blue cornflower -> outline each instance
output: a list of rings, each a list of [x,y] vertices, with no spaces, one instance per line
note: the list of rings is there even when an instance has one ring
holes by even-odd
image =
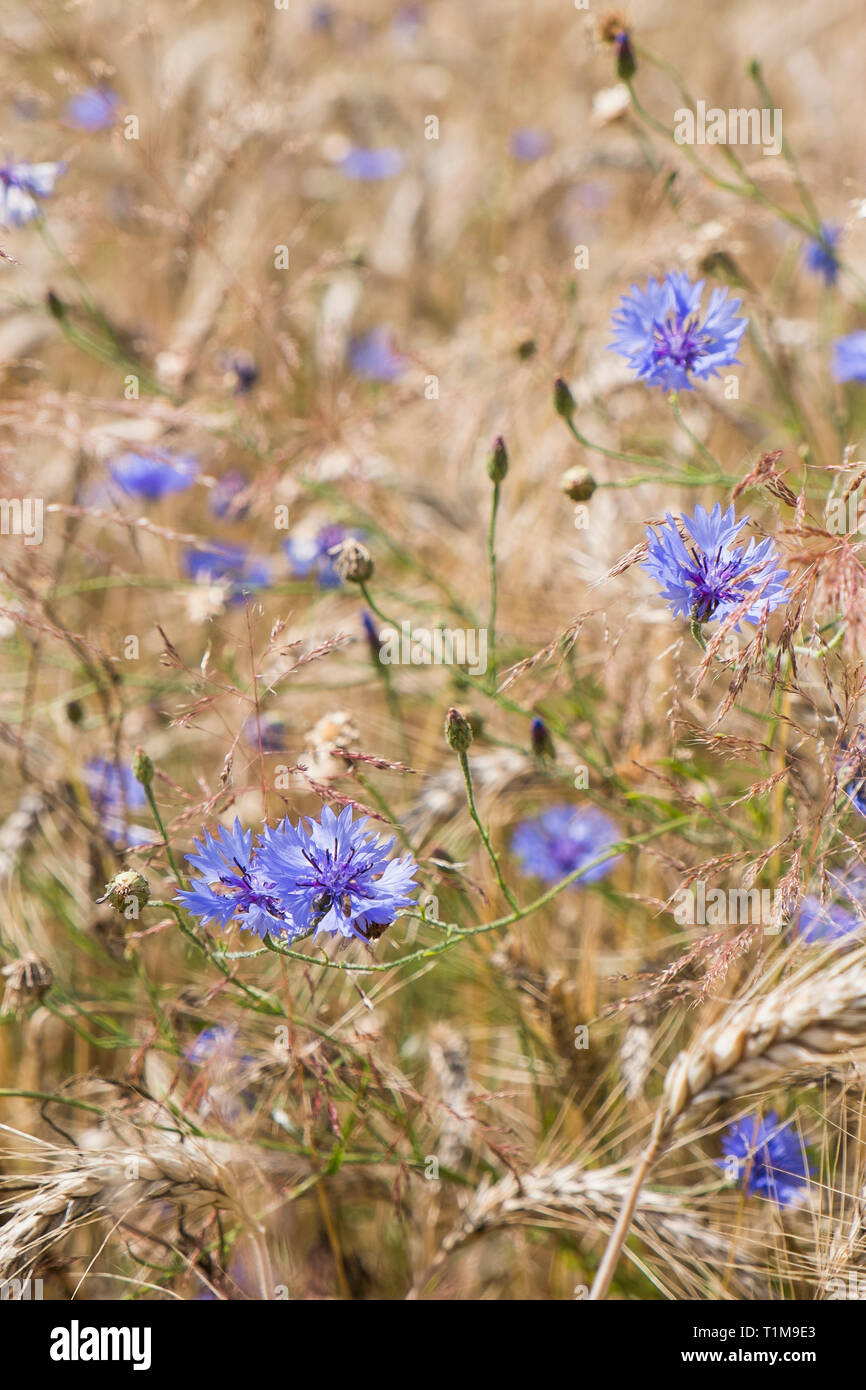
[[[286,747],[286,740],[287,730],[284,721],[274,716],[260,716],[258,720],[253,715],[243,723],[242,730],[243,735],[248,744],[258,750],[261,739],[261,748],[263,752],[270,753],[281,751]]]
[[[718,617],[721,622],[753,594],[754,600],[741,617],[755,625],[765,611],[771,611],[786,601],[788,572],[778,569],[779,556],[773,541],[769,538],[758,544],[751,538],[747,546],[733,547],[732,542],[749,518],[736,521],[733,505],[724,514],[717,502],[709,514],[699,503],[692,517],[683,516],[681,520],[694,543],[690,546],[684,544],[671,513],[657,531],[647,528],[648,556],[642,567],[659,583],[662,593],[675,615],[702,623]]]
[[[512,132],[509,139],[509,148],[512,155],[519,160],[526,162],[533,162],[544,156],[551,148],[551,138],[548,132],[534,128],[521,128]]]
[[[243,546],[226,544],[207,550],[189,550],[184,553],[184,563],[189,577],[199,582],[228,584],[230,602],[242,602],[245,594],[268,586],[271,577],[269,563],[265,558],[250,557]]]
[[[227,517],[232,520],[244,519],[249,510],[249,504],[243,497],[250,485],[246,476],[240,469],[231,469],[218,480],[209,495],[209,506],[213,515],[219,518]]]
[[[625,358],[641,380],[664,389],[692,389],[692,379],[718,375],[718,368],[738,362],[737,351],[748,321],[735,316],[741,300],[729,300],[727,287],[712,290],[706,316],[701,318],[700,303],[705,281],[692,284],[684,272],[670,272],[661,283],[650,279],[644,291],[634,284],[612,317],[616,340],[608,346]]]
[[[333,566],[333,557],[329,552],[347,538],[362,539],[362,533],[350,531],[338,524],[330,524],[320,529],[315,536],[287,538],[284,544],[294,578],[302,579],[314,573],[319,586],[326,589],[339,587],[341,582]]]
[[[822,902],[819,896],[807,895],[802,902],[796,924],[796,932],[806,943],[838,941],[857,933],[863,934],[864,920],[834,901]]]
[[[512,850],[521,861],[523,872],[550,883],[557,882],[597,859],[621,839],[617,825],[594,806],[582,810],[568,803],[551,807],[535,819],[522,822],[516,827],[511,843]],[[614,856],[594,865],[574,881],[574,887],[600,880],[608,874],[619,856]]]
[[[391,350],[391,336],[388,328],[376,327],[365,334],[350,341],[348,352],[351,369],[365,379],[386,382],[396,381],[406,370],[406,359]]]
[[[118,110],[119,99],[116,93],[106,88],[89,88],[70,99],[66,107],[64,119],[66,124],[80,130],[91,132],[99,131],[107,128],[115,122]]]
[[[339,167],[344,174],[353,179],[366,182],[381,181],[395,176],[401,172],[405,163],[404,157],[398,149],[391,147],[372,148],[354,147],[339,161]]]
[[[192,880],[191,890],[178,890],[177,897],[189,912],[206,923],[215,921],[224,931],[233,920],[241,930],[251,932],[262,939],[266,936],[282,937],[295,934],[296,930],[283,897],[277,894],[274,884],[262,871],[258,850],[253,848],[253,830],[244,831],[236,817],[232,831],[222,826],[214,837],[205,828],[202,841],[195,841],[197,853],[185,857],[200,875]]]
[[[109,467],[112,478],[128,495],[158,501],[167,495],[185,490],[193,484],[198,472],[198,463],[190,456],[174,454],[166,450],[154,450],[146,453],[138,452],[128,452],[112,460]]]
[[[131,767],[98,758],[90,761],[86,765],[84,779],[93,808],[103,825],[107,839],[118,847],[126,848],[152,843],[153,834],[143,827],[127,824],[127,814],[146,805],[146,795],[142,785],[133,774]]]
[[[866,735],[862,729],[858,728],[849,743],[844,745],[834,760],[838,781],[844,791],[857,811],[866,818]]]
[[[843,231],[840,227],[831,225],[822,225],[819,237],[807,243],[804,253],[804,260],[808,269],[815,274],[821,275],[829,286],[836,283],[839,269],[839,262],[836,247]]]
[[[39,214],[37,199],[45,199],[53,194],[56,180],[67,168],[64,162],[50,163],[8,162],[0,166],[0,224],[7,228],[20,227],[36,218]]]
[[[781,1207],[794,1205],[803,1199],[813,1169],[800,1136],[792,1122],[780,1124],[777,1114],[771,1112],[764,1118],[748,1117],[729,1126],[721,1140],[724,1158],[716,1162],[728,1173],[735,1166],[737,1181],[746,1178],[746,1189],[749,1195],[759,1195],[774,1201]]]
[[[866,382],[866,331],[861,330],[839,338],[834,342],[833,373],[836,380],[841,383],[851,381]]]
[[[417,867],[411,854],[398,859],[389,858],[395,839],[386,841],[366,831],[367,817],[354,823],[352,807],[348,806],[337,816],[325,805],[318,822],[300,820],[295,827],[287,817],[276,829],[265,828],[260,856],[261,871],[275,884],[292,917],[296,934],[322,931],[345,938],[376,939],[413,900]]]

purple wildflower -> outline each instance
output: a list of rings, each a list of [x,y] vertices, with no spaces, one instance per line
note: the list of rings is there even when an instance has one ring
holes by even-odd
[[[278,897],[274,885],[262,871],[259,854],[253,849],[253,830],[244,831],[236,817],[232,830],[220,827],[215,837],[203,829],[203,839],[195,842],[197,853],[185,856],[200,876],[192,879],[192,889],[178,891],[177,896],[189,912],[206,923],[215,921],[223,931],[234,921],[239,928],[263,939],[268,935],[283,937],[296,932],[282,895]]]
[[[37,200],[47,198],[53,194],[56,180],[67,168],[64,162],[48,163],[8,162],[0,166],[0,225],[9,228],[20,227],[38,217],[39,211]]]
[[[86,766],[84,779],[94,810],[102,823],[107,839],[118,848],[128,848],[152,843],[154,837],[150,831],[141,826],[127,824],[128,813],[142,808],[146,803],[146,795],[143,787],[134,775],[130,767],[99,758],[90,761]]]
[[[287,817],[276,829],[265,828],[260,856],[261,871],[274,883],[294,922],[297,935],[321,931],[342,937],[366,940],[377,938],[414,899],[416,866],[411,854],[399,859],[389,858],[395,839],[386,841],[368,832],[366,817],[354,823],[352,807],[348,806],[337,816],[325,805],[319,822],[299,820],[296,827]]]
[[[544,156],[551,148],[551,138],[548,132],[534,128],[521,128],[512,132],[509,141],[509,148],[513,157],[525,162],[533,162]]]
[[[735,1167],[737,1180],[745,1179],[748,1195],[765,1197],[784,1207],[795,1205],[803,1199],[813,1169],[800,1136],[792,1122],[780,1124],[777,1114],[771,1112],[763,1119],[756,1115],[734,1123],[726,1130],[721,1142],[725,1158],[718,1161],[719,1166],[728,1172]]]
[[[557,882],[587,865],[592,865],[575,880],[574,887],[600,880],[610,872],[618,856],[608,858],[597,864],[593,863],[620,840],[621,836],[615,823],[596,808],[579,809],[570,804],[562,804],[550,808],[535,819],[522,822],[516,827],[511,844],[512,850],[521,861],[523,872],[549,883]]]
[[[362,539],[361,533],[350,531],[338,524],[330,524],[320,529],[315,536],[286,538],[284,545],[295,578],[302,579],[314,574],[320,587],[325,589],[339,587],[341,582],[333,566],[333,557],[329,552],[347,538]]]
[[[228,585],[230,602],[242,602],[246,593],[269,586],[271,576],[269,563],[265,558],[250,557],[243,546],[226,544],[207,550],[188,550],[183,557],[188,577],[200,582],[216,584],[223,583]]]
[[[675,615],[701,623],[717,618],[722,622],[752,595],[753,601],[741,617],[755,625],[765,611],[771,611],[786,601],[788,572],[778,569],[779,557],[773,541],[769,538],[756,545],[752,538],[746,546],[733,547],[732,542],[749,518],[736,521],[733,505],[723,514],[717,502],[709,514],[699,503],[692,517],[683,516],[681,520],[694,544],[685,545],[670,512],[658,531],[648,527],[649,556],[642,567],[658,582],[662,593]]]
[[[852,381],[866,382],[866,331],[861,330],[837,339],[834,344],[833,373],[836,380],[841,383]]]
[[[117,118],[119,99],[116,93],[106,88],[89,88],[70,99],[65,110],[64,120],[67,125],[88,132],[100,131],[111,126]]]
[[[608,346],[625,358],[641,380],[664,389],[693,389],[692,379],[718,375],[718,368],[738,362],[737,351],[748,320],[735,316],[741,301],[728,299],[727,287],[712,290],[706,316],[701,318],[700,303],[705,282],[692,283],[684,272],[670,272],[661,283],[650,279],[644,291],[634,284],[612,317],[616,340]]]
[[[282,751],[286,746],[286,738],[287,730],[284,721],[272,716],[260,716],[258,720],[253,716],[246,720],[241,728],[245,741],[257,750],[261,741],[261,748],[264,753],[271,753]]]
[[[166,450],[154,450],[147,452],[128,452],[111,461],[109,468],[113,480],[130,496],[153,500],[159,500],[168,495],[185,490],[193,484],[198,472],[198,463],[190,456],[174,454]]]
[[[354,147],[339,161],[339,168],[347,177],[364,182],[375,182],[394,177],[402,171],[405,163],[404,157],[398,149],[391,147],[372,148]]]
[[[232,469],[223,475],[216,483],[209,495],[209,504],[212,514],[221,519],[226,517],[232,520],[243,519],[249,511],[248,503],[242,498],[251,485],[242,470]]]
[[[822,225],[819,237],[807,243],[804,253],[804,261],[807,267],[812,273],[822,276],[826,284],[831,285],[835,284],[838,276],[839,262],[836,248],[842,233],[841,227],[830,225]]]
[[[396,381],[406,370],[406,359],[391,350],[391,336],[388,328],[376,327],[364,335],[352,339],[348,349],[349,360],[352,370],[365,379],[386,382]]]

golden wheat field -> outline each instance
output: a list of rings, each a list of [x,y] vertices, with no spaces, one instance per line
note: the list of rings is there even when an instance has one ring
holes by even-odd
[[[411,1301],[822,1302],[866,1297],[866,568],[866,209],[862,6],[853,0],[639,0],[617,12],[594,0],[344,0],[6,1],[0,43],[4,132],[0,185],[0,1294],[51,1301]]]

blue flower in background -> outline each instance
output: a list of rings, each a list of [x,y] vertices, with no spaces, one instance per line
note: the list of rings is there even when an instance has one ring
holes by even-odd
[[[516,828],[511,841],[512,852],[520,859],[523,872],[549,883],[557,882],[596,860],[621,839],[617,825],[594,806],[582,810],[568,803],[551,807],[535,819],[521,822]],[[609,873],[620,856],[613,856],[587,869],[572,886],[577,887],[600,880]]]
[[[366,379],[387,382],[396,381],[406,370],[406,359],[392,351],[390,331],[378,326],[364,335],[354,338],[350,342],[348,352],[349,360],[352,370]]]
[[[834,761],[838,782],[856,810],[866,818],[866,735],[859,727],[848,744],[844,744]]]
[[[337,816],[325,805],[318,822],[300,820],[295,827],[287,817],[276,829],[265,828],[260,856],[262,871],[278,888],[281,900],[286,901],[298,934],[321,931],[344,938],[374,939],[415,899],[417,865],[411,855],[398,859],[389,858],[395,839],[386,841],[366,831],[367,817],[354,823],[352,807],[348,806]]]
[[[509,139],[509,146],[511,154],[521,161],[532,162],[537,160],[549,152],[552,142],[549,133],[543,130],[534,128],[523,128],[513,131]]]
[[[56,180],[66,169],[65,163],[19,163],[9,162],[0,166],[0,225],[9,228],[20,227],[39,216],[38,199],[45,199],[53,194]]]
[[[314,537],[290,537],[283,543],[294,577],[301,580],[313,574],[321,588],[338,588],[341,582],[333,566],[333,558],[329,552],[347,538],[363,539],[361,533],[350,531],[338,524],[331,524],[320,529]]]
[[[145,828],[127,823],[128,813],[145,807],[146,795],[143,787],[134,775],[130,766],[120,765],[101,758],[90,760],[86,766],[84,779],[93,808],[102,823],[108,840],[121,849],[153,843],[153,833]]]
[[[863,935],[866,919],[847,909],[837,902],[829,901],[822,902],[819,896],[807,895],[802,902],[796,924],[796,933],[807,943],[839,941],[858,933]]]
[[[64,119],[66,124],[80,130],[91,132],[103,130],[114,124],[117,117],[119,100],[117,94],[106,88],[89,88],[70,99],[65,110]]]
[[[236,545],[222,545],[209,550],[187,550],[184,555],[184,564],[189,577],[200,582],[229,585],[230,602],[242,602],[245,594],[268,586],[271,578],[269,562],[263,558],[250,557],[244,547]]]
[[[861,330],[837,339],[834,344],[833,373],[836,380],[841,383],[851,381],[866,382],[866,331]]]
[[[198,872],[189,890],[179,890],[176,896],[190,913],[206,923],[216,922],[223,931],[233,922],[243,931],[248,931],[263,939],[267,935],[282,937],[295,932],[283,898],[277,896],[273,883],[262,873],[257,854],[253,848],[253,831],[244,831],[236,817],[232,831],[221,826],[215,836],[203,829],[203,839],[195,842],[196,853],[184,857]]]
[[[779,557],[774,544],[769,538],[756,545],[752,538],[746,546],[733,547],[733,540],[749,519],[736,520],[733,505],[723,514],[717,502],[710,514],[698,503],[692,517],[683,516],[681,520],[693,542],[692,546],[685,545],[670,512],[658,531],[648,528],[649,556],[642,566],[659,584],[663,596],[676,616],[704,623],[716,618],[723,621],[752,594],[755,600],[741,617],[755,625],[767,608],[770,612],[787,600],[785,582],[789,573],[778,568]]]
[[[185,490],[192,486],[198,473],[198,462],[190,456],[172,454],[164,449],[145,452],[128,452],[110,461],[109,470],[113,479],[127,495],[150,500],[159,500],[168,495]]]
[[[718,375],[718,368],[736,363],[739,345],[748,321],[736,316],[741,301],[728,299],[727,287],[712,290],[706,317],[701,318],[700,305],[705,281],[692,284],[685,273],[671,271],[661,283],[651,278],[644,291],[634,284],[612,317],[615,339],[609,348],[625,358],[641,380],[664,389],[692,389],[692,379]]]
[[[380,181],[394,177],[401,172],[405,164],[404,156],[398,149],[391,147],[383,147],[375,149],[357,146],[351,149],[339,162],[339,167],[346,176],[359,181],[370,182]]]
[[[261,735],[261,747],[263,752],[270,753],[281,751],[286,748],[286,740],[287,730],[284,721],[272,716],[262,716],[257,720],[254,716],[245,721],[242,727],[242,732],[246,742],[258,750]]]
[[[726,1158],[716,1161],[729,1175],[734,1168],[737,1181],[745,1178],[748,1195],[765,1197],[784,1207],[794,1205],[803,1199],[812,1169],[802,1140],[793,1123],[780,1124],[777,1114],[771,1112],[764,1118],[748,1117],[729,1126],[722,1137],[722,1149]]]
[[[825,225],[821,227],[821,236],[807,243],[804,253],[804,260],[807,267],[812,273],[822,276],[828,285],[836,284],[839,268],[839,263],[836,248],[843,230],[837,226]]]
[[[248,480],[242,471],[234,469],[229,471],[218,480],[209,494],[209,506],[213,515],[221,519],[228,517],[233,520],[243,519],[249,511],[248,502],[239,500],[250,486]]]

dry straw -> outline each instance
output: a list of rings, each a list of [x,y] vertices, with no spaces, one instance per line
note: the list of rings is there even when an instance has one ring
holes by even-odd
[[[653,1165],[669,1145],[674,1131],[686,1118],[718,1100],[764,1090],[795,1075],[814,1083],[830,1068],[866,1048],[866,948],[845,956],[819,954],[771,987],[765,987],[791,964],[792,951],[784,952],[774,969],[756,980],[751,992],[727,1008],[720,1019],[699,1032],[688,1048],[681,1052],[668,1070],[649,1141],[633,1172],[631,1184],[597,1273],[590,1297],[604,1299],[635,1214],[641,1189]]]

